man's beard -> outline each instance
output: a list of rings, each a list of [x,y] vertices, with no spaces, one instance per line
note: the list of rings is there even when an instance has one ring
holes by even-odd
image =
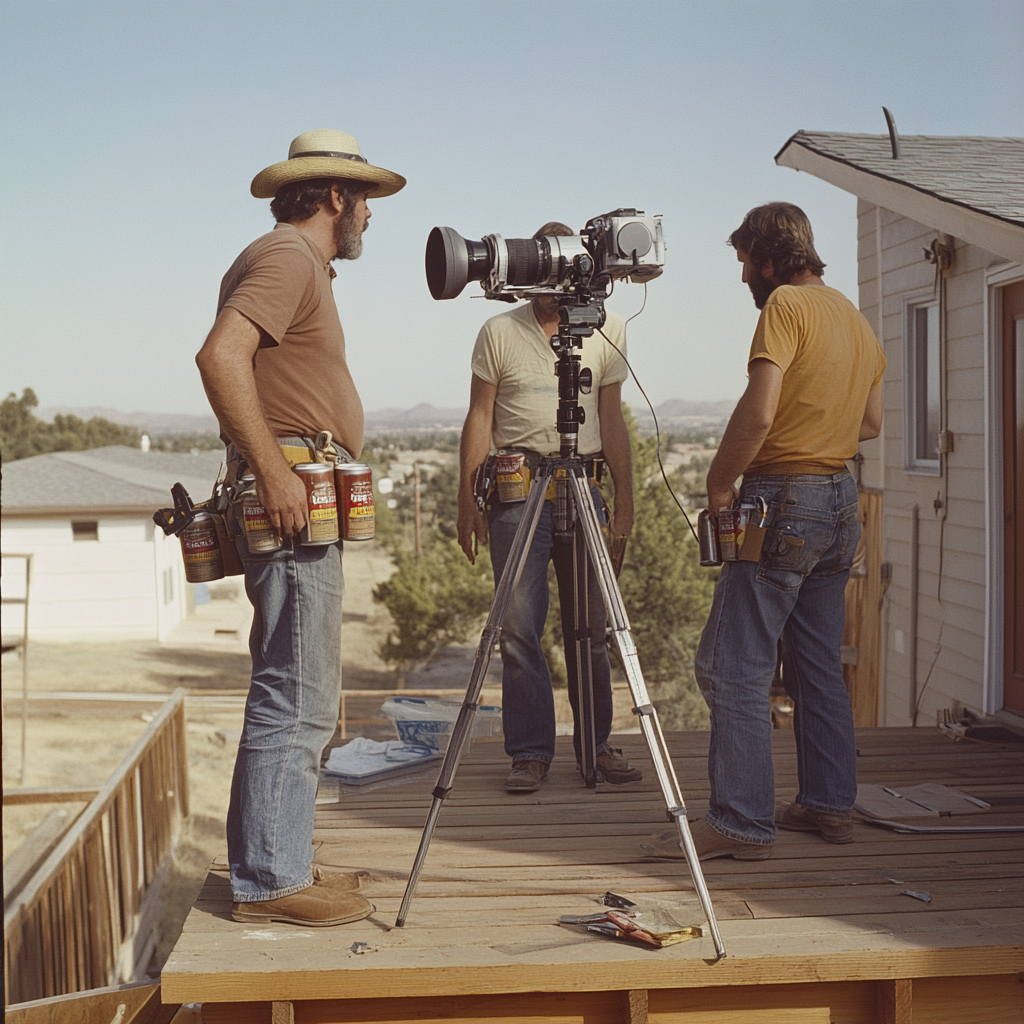
[[[763,276],[759,268],[751,266],[750,280],[747,282],[751,292],[757,309],[762,311],[770,296],[777,286]]]
[[[355,206],[351,210],[347,209],[342,212],[335,225],[334,234],[336,253],[334,259],[351,260],[359,259],[362,252],[362,229],[357,225],[355,217]]]

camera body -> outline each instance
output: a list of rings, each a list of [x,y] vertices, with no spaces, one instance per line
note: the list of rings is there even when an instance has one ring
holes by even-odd
[[[660,215],[649,217],[636,209],[619,209],[589,220],[581,235],[544,237],[528,239],[504,239],[498,234],[485,235],[480,241],[466,240],[449,227],[435,227],[428,236],[425,258],[428,286],[434,299],[454,299],[471,279],[480,281],[486,297],[511,301],[545,295],[564,295],[571,286],[574,266],[580,256],[589,256],[594,263],[589,286],[596,297],[605,297],[613,280],[626,278],[641,283],[661,275],[665,260],[665,246]]]

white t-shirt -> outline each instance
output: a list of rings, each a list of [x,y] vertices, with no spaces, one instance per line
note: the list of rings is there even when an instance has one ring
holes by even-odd
[[[545,454],[559,452],[559,439],[556,427],[559,388],[555,371],[557,360],[548,338],[541,329],[530,301],[521,306],[489,319],[481,328],[472,355],[472,372],[484,381],[497,387],[492,426],[492,444],[494,448],[515,447],[530,449]],[[625,362],[598,331],[582,341],[581,367],[589,367],[594,378],[590,395],[580,394],[579,401],[585,413],[585,422],[579,429],[578,450],[583,456],[601,451],[598,398],[600,387],[624,381],[629,376]],[[603,331],[619,350],[625,355],[625,327],[621,317],[609,311]]]

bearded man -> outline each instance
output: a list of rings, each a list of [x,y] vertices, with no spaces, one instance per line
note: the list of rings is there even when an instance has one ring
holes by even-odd
[[[314,807],[321,755],[337,724],[341,690],[342,545],[300,546],[297,536],[306,523],[306,489],[291,466],[312,460],[317,438],[329,431],[334,443],[321,445],[329,460],[354,461],[363,444],[363,409],[346,361],[345,339],[332,291],[333,259],[358,259],[370,214],[366,199],[394,194],[406,184],[403,177],[367,163],[352,135],[325,129],[303,133],[291,143],[288,160],[264,169],[251,183],[254,197],[272,199],[270,208],[278,224],[241,253],[222,280],[216,323],[196,358],[210,403],[219,420],[232,474],[247,466],[269,519],[283,541],[279,551],[250,555],[243,537],[237,541],[254,616],[250,642],[252,677],[232,783],[227,829],[234,920],[254,923],[278,921],[310,926],[338,925],[366,917],[374,908],[358,893],[359,875],[328,875],[311,863]]]
[[[695,660],[696,675],[711,712],[710,807],[704,821],[693,824],[692,833],[699,858],[768,859],[777,827],[815,833],[829,843],[852,841],[852,807],[856,797],[856,756],[851,705],[843,680],[840,651],[844,617],[844,591],[860,535],[857,488],[845,462],[856,454],[858,442],[878,436],[882,420],[881,384],[886,359],[867,321],[843,294],[823,284],[824,265],[814,248],[811,227],[803,211],[789,203],[771,203],[751,210],[730,239],[760,315],[748,359],[749,383],[732,416],[706,479],[711,517],[740,498],[745,505],[768,504],[767,530],[758,559],[724,563]],[[793,702],[799,786],[796,800],[776,819],[772,766],[769,691],[781,641],[784,685]],[[648,855],[682,857],[675,829],[642,844]]]

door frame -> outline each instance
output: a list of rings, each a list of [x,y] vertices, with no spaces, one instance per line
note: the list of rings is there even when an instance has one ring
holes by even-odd
[[[1005,587],[1004,564],[1005,554],[1004,531],[1003,429],[1002,348],[1002,287],[1024,280],[1024,263],[1004,263],[985,271],[985,385],[986,433],[985,456],[986,522],[986,582],[985,651],[983,688],[984,712],[995,715],[1003,710],[1004,699]]]

